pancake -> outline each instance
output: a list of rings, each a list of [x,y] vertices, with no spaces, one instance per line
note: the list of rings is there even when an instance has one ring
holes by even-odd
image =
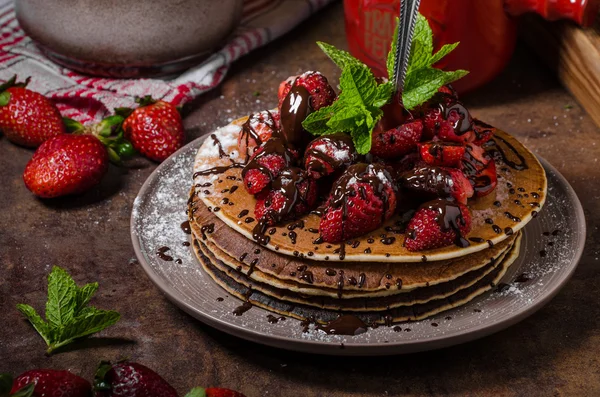
[[[518,256],[520,245],[520,236],[502,262],[491,271],[472,285],[444,298],[432,300],[426,303],[403,306],[380,312],[374,312],[370,307],[368,312],[352,312],[367,324],[383,324],[388,325],[398,322],[419,320],[462,305],[495,287]],[[317,322],[326,323],[334,320],[346,311],[344,304],[349,301],[340,300],[341,310],[323,310],[301,303],[294,303],[275,298],[277,293],[272,291],[268,294],[242,284],[214,265],[209,258],[197,249],[198,257],[203,268],[214,281],[226,290],[230,294],[242,300],[239,313],[244,312],[254,306],[260,307],[278,314],[287,316],[301,320],[312,319]]]
[[[208,210],[201,200],[192,195],[188,212],[192,230],[199,239],[207,242],[215,255],[227,265],[235,269],[241,266],[243,271],[256,281],[266,281],[260,277],[265,274],[283,281],[291,281],[309,288],[330,289],[333,297],[353,291],[374,292],[371,296],[383,296],[412,290],[416,288],[434,285],[452,280],[468,272],[485,266],[492,258],[496,258],[513,244],[514,235],[490,248],[463,257],[441,261],[416,263],[307,261],[305,257],[284,255],[268,250],[232,229]]]
[[[435,300],[446,298],[465,288],[470,287],[501,264],[505,257],[505,253],[477,270],[467,273],[451,281],[433,286],[418,288],[406,293],[399,293],[382,297],[356,297],[344,293],[344,299],[329,296],[318,296],[303,294],[303,288],[283,283],[273,277],[266,277],[268,282],[258,282],[250,278],[243,273],[226,265],[213,254],[206,244],[196,240],[194,249],[198,257],[202,253],[211,263],[213,267],[222,272],[240,284],[274,298],[292,303],[298,303],[330,310],[359,311],[383,311],[402,306],[409,306],[417,304],[423,304]]]
[[[497,129],[491,150],[497,153],[498,186],[492,194],[470,201],[473,218],[472,230],[467,237],[471,242],[467,248],[452,246],[420,252],[411,252],[403,247],[404,233],[397,230],[402,222],[401,215],[396,215],[377,230],[342,244],[315,244],[320,218],[314,214],[307,214],[297,221],[269,229],[269,241],[265,247],[284,255],[302,254],[311,260],[349,261],[382,262],[421,262],[424,256],[430,261],[456,258],[489,248],[487,241],[497,244],[526,225],[534,217],[544,204],[547,194],[547,185],[544,169],[534,155],[512,136]],[[248,118],[242,118],[216,131],[207,138],[197,153],[194,165],[194,185],[196,193],[211,211],[230,227],[249,239],[253,239],[253,230],[258,222],[252,217],[256,199],[247,193],[240,182],[244,158],[238,153],[237,140],[242,125]]]

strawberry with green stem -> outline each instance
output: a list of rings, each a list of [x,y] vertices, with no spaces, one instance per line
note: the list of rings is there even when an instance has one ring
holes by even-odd
[[[40,369],[35,369],[24,372],[13,380],[11,376],[7,374],[0,374],[0,396],[23,397],[41,397],[45,396],[62,397],[89,397],[92,390],[91,384],[86,380],[66,370]]]
[[[155,101],[150,95],[135,100],[139,105],[137,109],[123,108],[114,109],[116,114],[124,118],[122,128],[125,138],[129,140],[137,151],[154,161],[161,162],[183,146],[185,139],[182,119],[177,107],[170,103],[161,100]]]
[[[30,80],[29,76],[23,83],[18,83],[16,75],[0,86],[0,129],[9,140],[20,145],[30,147],[37,147],[50,138],[66,132],[60,112],[52,102],[41,94],[26,88]]]
[[[124,119],[120,116],[112,116],[93,126],[84,126],[75,120],[65,119],[65,123],[72,134],[62,134],[45,141],[36,151],[26,167],[23,176],[26,187],[37,196],[43,198],[50,198],[81,193],[98,184],[108,171],[110,161],[120,165],[121,158],[130,156],[133,152],[133,146],[124,139],[119,127]]]

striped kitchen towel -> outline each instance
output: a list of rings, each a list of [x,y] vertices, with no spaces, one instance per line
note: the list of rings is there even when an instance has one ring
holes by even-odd
[[[73,118],[85,123],[96,121],[106,116],[116,107],[132,107],[136,96],[151,95],[155,98],[181,105],[203,93],[216,87],[223,81],[231,63],[253,50],[266,44],[289,31],[313,13],[335,0],[244,0],[243,17],[239,27],[225,46],[199,65],[170,80],[158,79],[122,79],[98,78],[80,74],[53,63],[45,57],[25,34],[16,20],[12,0],[0,0],[0,80],[4,81],[18,73],[21,80],[28,76],[33,77],[29,87],[53,99],[64,116]]]

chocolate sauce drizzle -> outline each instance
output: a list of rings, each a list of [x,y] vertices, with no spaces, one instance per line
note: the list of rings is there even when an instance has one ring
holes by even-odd
[[[291,167],[284,170],[273,180],[271,190],[281,192],[284,198],[282,207],[277,210],[269,208],[253,229],[253,237],[259,244],[266,245],[270,240],[270,236],[264,235],[269,226],[280,222],[290,215],[295,205],[300,202],[306,203],[305,197],[300,190],[299,186],[307,177],[305,171],[296,167]]]
[[[340,170],[354,164],[358,159],[358,154],[356,151],[351,137],[344,133],[338,133],[330,135],[323,136],[316,139],[321,143],[317,145],[309,144],[309,148],[305,152],[304,163],[307,170],[314,172],[320,175],[324,175],[328,174],[332,171]],[[333,156],[327,154],[322,151],[326,147],[333,147],[333,150],[339,155]],[[325,164],[329,166],[331,170],[326,169]]]

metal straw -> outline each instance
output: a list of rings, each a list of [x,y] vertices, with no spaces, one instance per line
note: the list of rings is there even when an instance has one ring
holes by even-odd
[[[397,42],[397,47],[394,68],[394,80],[397,92],[403,92],[408,65],[411,50],[412,40],[418,15],[420,0],[400,0],[400,15]]]

